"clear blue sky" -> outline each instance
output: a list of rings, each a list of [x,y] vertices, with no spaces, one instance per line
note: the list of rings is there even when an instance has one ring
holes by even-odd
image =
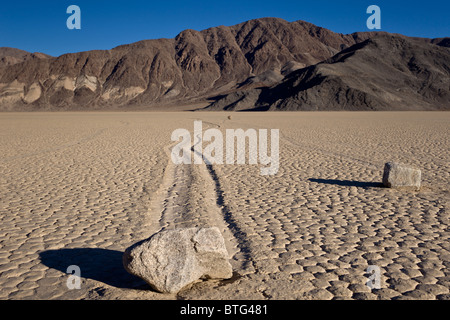
[[[244,0],[200,1],[179,0],[167,1],[145,1],[85,0],[23,1],[3,1],[0,6],[0,47],[4,46],[17,48],[32,52],[42,52],[56,56],[66,53],[97,49],[110,49],[116,46],[145,39],[172,38],[185,29],[203,30],[210,27],[222,25],[230,26],[251,19],[265,17],[278,17],[289,21],[304,20],[340,33],[351,33],[357,31],[367,31],[366,21],[369,16],[366,12],[368,5],[376,4],[381,8],[382,30],[406,35],[432,38],[450,36],[450,1],[446,0],[409,1],[351,0],[333,1],[267,0],[249,1]],[[66,12],[67,7],[72,4],[78,5],[81,9],[81,30],[68,30],[65,22],[69,16]]]

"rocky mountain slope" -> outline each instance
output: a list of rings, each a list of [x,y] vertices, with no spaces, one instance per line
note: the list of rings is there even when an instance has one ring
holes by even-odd
[[[369,38],[370,33],[361,33],[349,35],[338,34],[302,21],[290,22],[274,18],[265,18],[248,21],[231,27],[220,26],[201,31],[185,30],[173,39],[146,40],[110,49],[66,54],[55,58],[27,60],[0,68],[0,109],[6,110],[17,109],[25,110],[50,109],[104,108],[116,105],[148,105],[178,103],[186,103],[233,90],[251,77],[259,77],[268,80],[267,74],[275,76],[275,82],[294,70],[317,63],[334,55],[342,49]],[[260,79],[249,80],[255,86]]]
[[[25,59],[16,51],[13,61],[9,58],[0,64],[0,110],[45,110],[108,109],[116,107],[143,106],[186,104],[221,96],[233,100],[231,95],[255,96],[255,88],[275,87],[291,79],[292,74],[299,75],[304,69],[331,58],[340,52],[382,33],[356,33],[347,35],[339,34],[303,21],[288,22],[278,18],[263,18],[245,22],[231,27],[221,26],[201,31],[185,30],[173,39],[145,40],[107,50],[99,50],[66,54],[57,57],[39,56]],[[416,39],[417,43],[432,47],[448,44],[447,38],[441,39]],[[208,110],[230,108],[219,99]],[[282,110],[281,103],[277,102],[273,108]],[[258,103],[265,107],[266,103],[261,100],[258,93]],[[344,75],[347,70],[339,70]]]
[[[0,47],[0,68],[8,66],[22,62],[30,60],[41,59],[47,59],[52,57],[43,53],[36,52],[34,53],[30,53],[26,51],[18,49],[6,47]]]
[[[212,110],[376,110],[450,110],[450,50],[444,46],[438,46],[424,40],[389,34],[380,34],[344,50],[332,57],[320,63],[291,73],[278,83],[270,87],[262,87],[234,92],[222,97],[206,108]]]

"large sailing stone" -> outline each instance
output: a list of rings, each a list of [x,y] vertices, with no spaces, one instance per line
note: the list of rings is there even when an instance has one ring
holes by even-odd
[[[206,228],[187,228],[162,231],[143,241],[137,243],[127,249],[123,256],[123,265],[128,272],[141,278],[157,291],[164,293],[175,293],[187,285],[199,279],[227,279],[232,277],[232,269],[223,237],[218,228],[214,227]]]

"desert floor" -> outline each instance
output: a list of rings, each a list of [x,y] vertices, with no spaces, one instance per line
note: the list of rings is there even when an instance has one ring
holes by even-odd
[[[0,299],[450,299],[450,232],[449,228],[450,112],[355,112],[241,113],[209,112],[81,112],[77,113],[0,113]],[[200,281],[184,289],[176,295],[157,293],[141,280],[128,274],[122,266],[122,253],[128,247],[162,229],[200,225],[218,226],[224,235],[235,274],[231,280]],[[203,120],[203,128],[280,129],[280,162],[278,174],[264,177],[259,172],[261,165],[174,165],[170,160],[171,132],[180,127],[193,132],[193,120]],[[384,163],[393,160],[421,168],[423,186],[420,191],[402,191],[380,187]],[[76,264],[81,270],[81,289],[69,289],[67,267]],[[381,273],[381,289],[371,289],[367,286],[369,265],[379,266]]]

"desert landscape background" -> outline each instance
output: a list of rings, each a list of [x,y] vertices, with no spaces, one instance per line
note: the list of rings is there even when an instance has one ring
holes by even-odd
[[[185,30],[172,39],[144,40],[106,50],[94,50],[53,56],[4,47],[0,48],[0,244],[0,299],[151,299],[256,299],[326,299],[450,299],[450,251],[449,206],[450,38],[419,38],[384,32],[337,33],[301,20],[290,22],[277,18],[260,18],[229,26],[218,26],[201,31]],[[126,272],[121,259],[126,248],[162,230],[198,226],[216,226],[222,233],[234,272],[232,279],[198,281],[175,294],[159,294],[144,281]],[[280,129],[280,163],[277,175],[261,176],[260,165],[176,165],[171,162],[172,132],[182,127],[192,131],[194,120],[202,120],[204,130],[215,127],[225,134],[225,129]],[[384,163],[391,161],[401,162],[422,170],[422,186],[419,191],[388,188],[381,186]],[[68,289],[68,266],[77,265],[81,270],[81,289]],[[381,289],[369,289],[367,266],[375,265],[381,269]]]
[[[1,172],[0,277],[0,298],[5,299],[444,299],[449,299],[449,203],[448,112],[327,112],[233,113],[231,120],[225,112],[125,112],[38,113],[1,113],[0,118],[1,149],[0,168]],[[200,281],[176,294],[159,294],[141,280],[126,273],[122,265],[122,253],[128,246],[162,229],[206,225],[219,227],[225,239],[235,274],[231,280]],[[258,165],[175,165],[170,161],[171,133],[176,128],[191,128],[195,119],[203,121],[204,128],[280,128],[280,169],[275,176],[261,176]],[[381,183],[383,166],[386,161],[404,162],[422,169],[422,189],[417,192],[382,188]],[[69,290],[66,285],[68,265],[80,265],[82,282],[80,290]],[[370,290],[366,285],[368,264],[381,267],[381,289]]]

